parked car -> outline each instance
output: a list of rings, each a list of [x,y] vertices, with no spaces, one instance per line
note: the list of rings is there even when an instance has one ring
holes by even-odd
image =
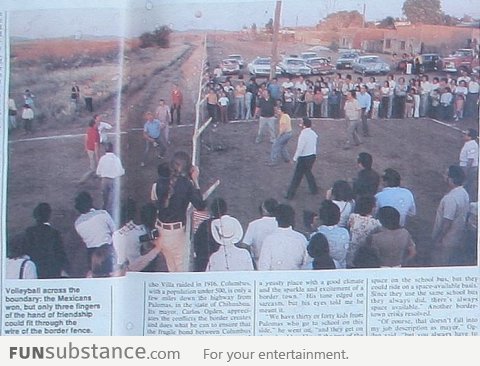
[[[329,59],[324,57],[315,57],[317,58],[312,58],[307,60],[307,65],[312,69],[311,73],[315,75],[324,75],[333,73],[335,70],[334,66],[331,64]]]
[[[233,59],[237,60],[239,65],[241,69],[244,67],[244,60],[242,56],[238,54],[232,54],[227,56],[227,59]]]
[[[237,74],[240,72],[240,66],[237,60],[235,59],[225,59],[223,60],[222,60],[220,65],[222,73],[222,74],[226,75]]]
[[[418,63],[419,70],[418,71],[419,73],[423,73],[440,70],[442,62],[440,55],[435,53],[429,53],[427,54],[422,54],[418,56],[418,62],[416,62],[416,64]]]
[[[251,75],[258,76],[268,76],[270,75],[271,67],[271,58],[269,57],[257,57],[249,63],[247,67],[248,71]],[[281,70],[279,66],[278,67],[277,65],[275,74],[280,75],[282,71]]]
[[[339,69],[351,69],[353,60],[354,60],[359,57],[359,54],[355,52],[345,52],[347,53],[342,53],[336,62],[336,68]]]
[[[360,56],[352,62],[352,70],[363,75],[370,74],[387,74],[390,70],[390,65],[375,55],[367,55],[365,56]]]
[[[286,57],[280,62],[278,66],[280,67],[282,73],[288,75],[311,75],[311,68],[307,65],[306,61],[300,58],[292,58]]]

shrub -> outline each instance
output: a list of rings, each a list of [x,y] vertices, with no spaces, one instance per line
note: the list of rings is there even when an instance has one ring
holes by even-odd
[[[164,25],[156,28],[153,32],[147,32],[143,33],[140,37],[140,47],[143,48],[158,46],[162,48],[168,48],[170,44],[170,35],[172,31],[169,27]]]

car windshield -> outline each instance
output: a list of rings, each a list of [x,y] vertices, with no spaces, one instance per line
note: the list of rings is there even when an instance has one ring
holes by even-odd
[[[241,60],[242,57],[239,55],[229,55],[229,58],[232,59]]]
[[[270,60],[268,59],[259,59],[254,63],[258,64],[263,65],[270,65]]]
[[[352,59],[357,57],[357,55],[353,53],[347,53],[340,55],[340,58],[345,59]]]
[[[363,58],[359,60],[361,64],[362,63],[375,63],[379,62],[379,61],[378,57],[369,57],[367,58]]]
[[[287,63],[288,65],[293,66],[304,66],[304,62],[300,60],[288,60]]]
[[[324,59],[313,59],[308,62],[312,65],[323,65],[327,63]]]
[[[456,56],[467,57],[465,56],[470,56],[472,54],[470,50],[457,50],[454,55]]]

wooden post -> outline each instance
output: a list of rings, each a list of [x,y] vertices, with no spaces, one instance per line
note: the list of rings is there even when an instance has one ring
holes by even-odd
[[[276,1],[275,14],[273,26],[272,49],[272,57],[271,62],[270,79],[276,76],[276,67],[278,63],[278,32],[279,34],[281,8],[282,2],[280,1]]]

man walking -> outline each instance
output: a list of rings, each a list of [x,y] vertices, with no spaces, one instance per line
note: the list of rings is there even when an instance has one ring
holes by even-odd
[[[317,143],[318,136],[311,128],[312,123],[310,119],[304,116],[302,126],[303,130],[301,132],[299,137],[296,151],[293,160],[297,162],[292,180],[289,187],[285,198],[289,200],[293,198],[300,183],[304,175],[306,177],[309,189],[312,194],[318,194],[318,188],[314,177],[311,170],[316,159]]]
[[[155,148],[159,148],[159,153],[158,158],[162,159],[166,151],[166,148],[161,139],[161,125],[159,119],[154,119],[153,112],[145,112],[145,119],[146,121],[144,125],[143,136],[145,140],[145,148],[142,163],[141,161],[141,166],[144,167],[147,159],[150,148],[152,144]]]
[[[176,121],[177,125],[181,125],[181,117],[180,113],[181,111],[181,107],[183,103],[183,95],[179,88],[177,84],[174,84],[173,87],[171,94],[171,109],[170,113],[171,117],[171,122],[169,123],[173,124],[173,119],[175,111],[176,113]]]
[[[357,146],[362,143],[360,139],[359,134],[361,119],[361,115],[362,109],[358,101],[355,97],[354,91],[346,91],[346,99],[344,107],[345,115],[347,126],[347,140],[344,147],[345,150],[349,150],[352,140],[356,147]]]
[[[276,101],[270,96],[270,92],[268,90],[264,90],[262,96],[259,100],[258,105],[255,112],[255,117],[259,117],[259,127],[255,143],[260,143],[263,139],[263,135],[268,132],[270,137],[270,141],[272,144],[275,140],[275,111]]]
[[[358,96],[357,95],[358,102],[361,108],[361,119],[362,123],[363,135],[365,137],[370,137],[367,121],[367,117],[370,110],[372,101],[371,96],[367,91],[366,85],[362,84],[360,86],[360,92]]]
[[[161,134],[164,144],[170,144],[169,133],[169,125],[172,121],[172,118],[169,106],[166,104],[164,99],[160,99],[159,104],[155,112],[155,118],[160,121],[161,130]]]
[[[93,118],[89,122],[85,137],[85,150],[89,158],[89,168],[88,172],[84,174],[80,180],[80,184],[86,182],[95,172],[96,167],[99,159],[99,155],[100,135],[97,126],[97,120]]]
[[[106,154],[101,157],[98,164],[96,174],[101,177],[102,183],[103,209],[107,210],[115,219],[114,210],[117,211],[120,193],[120,187],[119,183],[120,177],[124,175],[125,171],[119,158],[113,153],[113,144],[108,141],[105,145]]]

